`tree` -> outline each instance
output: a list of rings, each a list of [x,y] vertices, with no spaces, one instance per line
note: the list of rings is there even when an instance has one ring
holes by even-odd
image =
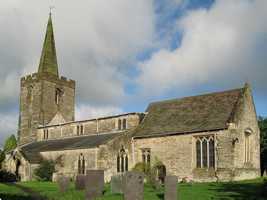
[[[5,157],[5,155],[4,151],[0,150],[0,170],[2,167],[2,162],[4,161]]]
[[[13,135],[12,135],[7,139],[6,140],[4,146],[4,152],[8,152],[16,148],[17,146],[17,141],[15,136]]]
[[[267,170],[267,118],[259,117],[258,121],[259,123],[260,132],[261,138],[260,138],[261,160],[261,171],[263,174],[264,170]]]

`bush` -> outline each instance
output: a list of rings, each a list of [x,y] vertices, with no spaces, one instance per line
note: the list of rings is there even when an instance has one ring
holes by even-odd
[[[4,170],[0,170],[0,182],[16,182],[17,180],[17,179],[16,175],[10,172],[8,172]]]
[[[5,155],[4,151],[1,151],[0,149],[0,170],[2,168],[2,164],[5,159]]]
[[[43,160],[40,164],[40,166],[36,169],[34,173],[38,180],[43,181],[52,181],[52,176],[55,171],[55,165],[54,161],[50,160]]]

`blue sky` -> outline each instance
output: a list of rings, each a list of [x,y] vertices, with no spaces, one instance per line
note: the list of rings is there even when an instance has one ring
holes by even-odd
[[[265,22],[267,15],[267,1],[263,0],[137,0],[105,0],[77,1],[51,0],[47,1],[37,0],[14,0],[2,2],[0,9],[0,25],[6,29],[0,29],[0,86],[0,147],[7,136],[17,131],[17,127],[19,103],[19,83],[20,77],[37,71],[50,5],[54,5],[53,19],[60,75],[76,80],[76,119],[83,119],[126,112],[143,112],[150,102],[236,88],[243,87],[245,82],[249,82],[252,87],[258,115],[267,116],[267,108],[266,104],[267,94],[266,76],[267,72],[267,26]]]

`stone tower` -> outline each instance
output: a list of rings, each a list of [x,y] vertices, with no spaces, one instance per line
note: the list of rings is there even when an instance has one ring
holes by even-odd
[[[65,77],[59,77],[55,43],[51,15],[50,13],[44,42],[39,65],[38,72],[21,78],[20,103],[20,111],[19,122],[18,139],[20,145],[27,143],[36,141],[37,137],[37,128],[40,126],[46,125],[57,115],[61,115],[65,121],[74,121],[75,85],[75,81],[66,79]]]

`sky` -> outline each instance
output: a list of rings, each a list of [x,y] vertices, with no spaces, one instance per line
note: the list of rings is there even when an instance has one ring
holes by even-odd
[[[253,90],[255,103],[258,115],[267,116],[267,86],[266,82],[267,70],[267,26],[266,22],[267,14],[267,0],[111,0],[78,0],[74,1],[56,0],[1,0],[0,15],[0,148],[3,144],[5,139],[11,134],[16,134],[18,125],[20,78],[37,71],[49,12],[49,6],[53,6],[52,15],[60,75],[76,80],[76,120],[129,112],[143,112],[150,102],[243,87],[245,82],[249,82]]]

